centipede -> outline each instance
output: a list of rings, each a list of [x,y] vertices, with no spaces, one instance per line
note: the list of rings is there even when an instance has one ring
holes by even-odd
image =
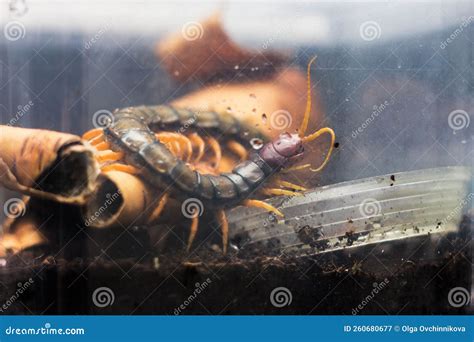
[[[87,132],[82,136],[98,151],[96,157],[100,164],[102,172],[119,171],[137,174],[162,192],[158,200],[158,213],[162,211],[170,197],[182,201],[191,198],[199,199],[205,207],[212,208],[221,231],[223,254],[227,251],[229,227],[224,210],[239,205],[261,208],[283,219],[284,215],[279,209],[260,199],[256,196],[299,196],[307,189],[303,186],[286,181],[281,178],[282,171],[295,171],[307,169],[313,172],[320,172],[329,161],[335,141],[335,134],[332,128],[324,127],[307,135],[312,105],[311,100],[312,95],[310,70],[315,57],[307,64],[307,96],[305,112],[300,126],[295,133],[284,132],[271,141],[255,127],[241,122],[231,114],[196,110],[165,105],[129,107],[115,110],[110,122],[106,127],[96,128]],[[305,154],[305,147],[323,134],[330,135],[330,143],[328,151],[321,165],[317,167],[307,164],[298,165]],[[239,160],[232,169],[224,172],[218,168],[222,154],[222,144],[237,156]],[[187,249],[191,248],[199,226],[199,215],[191,218]],[[210,147],[213,152],[212,158],[203,159],[206,147]],[[185,126],[187,132],[182,132],[179,128]],[[256,149],[256,141],[260,148]]]

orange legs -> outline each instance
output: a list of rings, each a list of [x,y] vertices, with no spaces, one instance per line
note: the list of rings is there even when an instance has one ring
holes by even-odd
[[[214,154],[214,168],[217,169],[218,169],[222,158],[222,153],[221,148],[219,143],[216,139],[212,137],[208,137],[207,139],[210,146]]]
[[[111,161],[117,161],[123,158],[124,155],[123,152],[103,151],[101,152],[99,152],[96,156],[96,158],[99,163],[103,163]]]
[[[285,181],[281,180],[277,180],[276,182],[278,186],[285,187],[291,189],[295,191],[304,191],[308,190],[306,188],[299,185],[295,184]]]
[[[101,128],[98,128],[90,130],[83,134],[82,139],[87,140],[93,140],[93,139],[103,135],[103,129]]]
[[[302,194],[298,192],[294,192],[294,191],[276,188],[263,188],[262,190],[262,194],[263,193],[270,196],[283,196],[281,195],[288,196],[301,196]]]
[[[221,230],[222,238],[222,243],[223,253],[226,254],[227,250],[228,243],[229,229],[229,225],[225,213],[224,209],[219,209],[216,214],[216,218]],[[196,216],[192,218],[187,246],[187,251],[189,252],[196,235],[198,229],[198,225],[199,217],[197,214]]]
[[[228,239],[229,231],[229,227],[225,212],[223,209],[219,209],[217,213],[217,219],[219,224],[221,228],[222,238],[223,252],[225,255],[227,251]]]
[[[153,211],[150,215],[147,221],[148,224],[155,222],[161,214],[168,200],[169,195],[167,194],[169,193],[165,193],[161,198],[159,201],[158,205]]]
[[[136,168],[132,166],[124,164],[118,163],[113,163],[115,164],[111,164],[101,167],[101,171],[103,172],[114,171],[120,171],[132,174],[138,174],[139,172],[140,171]]]
[[[191,219],[192,221],[191,223],[189,237],[188,236],[187,250],[189,253],[192,244],[196,235],[198,227],[199,218],[198,214]]]
[[[184,159],[185,161],[189,161],[192,155],[193,149],[191,140],[185,136],[181,134],[170,132],[161,132],[155,134],[158,140],[164,144],[177,156]]]
[[[262,208],[277,215],[284,218],[284,214],[279,210],[273,206],[265,202],[260,200],[248,199],[249,200],[245,200],[242,204],[245,206]]]
[[[205,150],[205,143],[203,139],[196,133],[191,133],[188,138],[189,138],[192,144],[197,147],[198,151],[198,153],[195,159],[194,158],[194,162],[199,162],[202,158],[204,154]]]
[[[243,145],[239,143],[236,141],[229,141],[227,144],[228,149],[235,154],[240,158],[240,161],[246,160],[248,156],[248,152]]]

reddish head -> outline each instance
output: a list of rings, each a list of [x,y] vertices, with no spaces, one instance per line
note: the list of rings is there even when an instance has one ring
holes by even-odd
[[[260,157],[273,169],[277,169],[288,166],[299,160],[303,155],[304,150],[303,145],[303,141],[298,134],[283,133],[275,140],[264,145],[259,152]]]

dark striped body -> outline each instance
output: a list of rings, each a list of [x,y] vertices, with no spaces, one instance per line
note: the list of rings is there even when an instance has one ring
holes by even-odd
[[[239,164],[229,173],[223,173],[218,176],[200,173],[192,169],[183,161],[173,155],[166,146],[158,141],[153,131],[180,129],[192,129],[198,132],[204,131],[221,141],[231,139],[236,139],[251,150],[250,141],[255,138],[264,140],[264,136],[257,129],[242,124],[230,114],[218,114],[214,112],[196,112],[186,109],[179,109],[168,106],[142,106],[122,109],[114,111],[114,119],[112,123],[105,131],[108,141],[112,143],[113,147],[125,152],[127,163],[141,169],[145,179],[155,186],[165,191],[170,191],[176,197],[183,200],[192,197],[200,199],[206,206],[217,207],[232,206],[244,200],[262,184],[276,170],[268,165],[258,153],[253,153],[250,159]]]

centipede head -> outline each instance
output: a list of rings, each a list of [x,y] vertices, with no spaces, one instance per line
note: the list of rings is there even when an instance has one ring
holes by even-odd
[[[314,172],[320,171],[327,163],[331,154],[335,140],[335,136],[334,132],[331,128],[327,127],[322,128],[311,134],[305,135],[309,122],[311,112],[312,100],[310,69],[311,65],[317,57],[313,57],[308,64],[307,71],[307,99],[306,108],[302,122],[297,133],[292,134],[288,133],[283,133],[275,140],[263,146],[259,154],[272,168],[287,167],[292,166],[302,159],[305,145],[314,140],[324,133],[328,133],[331,137],[331,145],[323,163],[317,168],[312,168],[310,164],[303,165],[294,167],[294,170],[308,168]]]
[[[264,159],[267,164],[274,169],[288,166],[293,164],[302,159],[304,151],[303,141],[298,134],[283,133],[275,140],[264,145],[260,151],[259,155]]]

